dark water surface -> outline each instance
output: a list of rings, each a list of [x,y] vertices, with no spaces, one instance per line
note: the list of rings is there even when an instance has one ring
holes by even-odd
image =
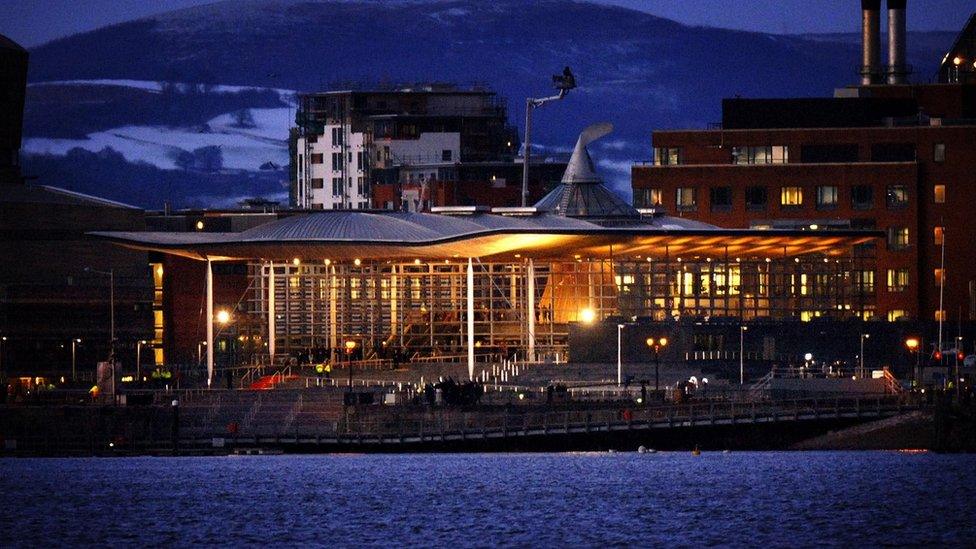
[[[371,455],[211,457],[207,458],[0,459],[0,546],[158,545],[285,545],[546,546],[665,545],[778,546],[929,545],[973,546],[976,542],[976,455],[942,455],[875,452],[845,453],[706,453],[696,458],[687,453],[629,454]]]

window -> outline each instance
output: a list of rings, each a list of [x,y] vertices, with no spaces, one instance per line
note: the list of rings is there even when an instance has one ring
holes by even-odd
[[[342,146],[343,142],[343,132],[341,127],[334,127],[331,129],[332,137],[332,143],[333,147],[338,147]]]
[[[742,165],[757,164],[780,164],[788,162],[788,151],[787,146],[737,146],[732,148],[732,159],[734,164]]]
[[[452,151],[450,150],[442,150],[442,161],[447,162],[452,161]]]
[[[934,319],[936,322],[940,321],[944,322],[948,320],[946,313],[946,312],[943,308],[942,310],[938,310],[934,311]]]
[[[888,185],[886,193],[886,201],[888,208],[894,209],[907,207],[908,203],[908,188],[904,185]]]
[[[640,208],[651,208],[661,206],[663,203],[663,194],[661,189],[657,188],[653,188],[649,189],[635,189],[635,207]]]
[[[745,189],[745,197],[746,205],[749,210],[763,210],[766,208],[768,201],[768,192],[766,187],[756,186],[752,186]]]
[[[942,246],[944,243],[944,227],[940,226],[936,226],[934,229],[934,244],[937,246]]]
[[[909,280],[909,273],[908,269],[887,269],[887,290],[890,292],[902,292],[907,288]]]
[[[710,203],[712,211],[727,211],[731,210],[732,204],[732,191],[731,187],[725,186],[720,187],[715,187],[710,189]]]
[[[893,322],[906,319],[908,314],[903,310],[892,310],[888,312],[887,318],[889,322]]]
[[[858,161],[858,144],[810,144],[801,146],[801,163],[849,163]]]
[[[324,182],[323,178],[312,178],[311,181],[311,188],[314,189],[323,189],[324,187]]]
[[[786,207],[798,207],[802,206],[803,196],[802,187],[791,186],[789,187],[782,187],[781,192],[781,206]]]
[[[692,187],[678,187],[676,193],[676,206],[679,211],[689,211],[697,209],[696,193],[696,189]]]
[[[872,146],[872,162],[912,162],[916,160],[916,151],[914,143],[879,143]]]
[[[875,289],[875,272],[872,270],[863,270],[859,271],[854,271],[855,282],[855,286],[861,289],[861,293],[867,294],[870,293],[874,293]]]
[[[343,163],[343,156],[341,152],[336,153],[332,153],[331,157],[332,159],[332,171],[341,171]]]
[[[935,286],[942,286],[944,282],[944,270],[940,268],[936,268],[934,271]]]
[[[938,184],[934,186],[934,202],[937,204],[944,204],[946,201],[946,186],[943,184]]]
[[[314,153],[316,154],[311,154],[310,157],[311,164],[322,164],[324,160],[323,155],[324,154],[318,153]]]
[[[817,186],[817,209],[830,209],[836,207],[838,200],[838,186]]]
[[[934,146],[934,151],[933,158],[934,162],[941,163],[945,162],[946,152],[946,148],[944,143],[936,143]]]
[[[903,250],[909,246],[909,229],[906,227],[891,227],[888,231],[888,250]]]
[[[333,177],[332,180],[332,194],[335,198],[342,195],[342,177]]]
[[[673,165],[681,164],[681,149],[676,147],[654,147],[654,165],[658,166]]]
[[[851,194],[852,206],[856,209],[870,209],[873,205],[873,188],[868,185],[854,185],[851,189]]]

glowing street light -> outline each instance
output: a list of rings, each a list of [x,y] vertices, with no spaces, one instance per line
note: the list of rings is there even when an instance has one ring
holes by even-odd
[[[136,371],[136,381],[138,382],[141,378],[141,347],[150,343],[146,340],[138,340],[137,343],[137,348]]]
[[[596,316],[594,310],[589,308],[585,308],[580,313],[580,319],[583,323],[590,324],[594,322]]]
[[[654,338],[655,337],[650,337],[645,340],[646,345],[654,350],[655,370],[655,392],[659,391],[659,374],[660,358],[659,354],[661,349],[667,346],[668,342],[668,338],[664,337]]]
[[[905,345],[909,352],[916,355],[916,362],[913,374],[913,384],[917,382],[919,376],[920,358],[920,354],[921,342],[919,338],[915,337],[910,337],[905,340]]]
[[[347,356],[348,376],[348,386],[349,392],[351,392],[353,383],[352,360],[352,355],[357,346],[357,342],[353,340],[348,340],[344,342],[345,351]]]
[[[864,363],[864,341],[870,337],[870,334],[862,333],[860,336],[860,354],[859,359],[860,368],[859,376],[863,378],[865,376]]]
[[[222,309],[217,312],[216,317],[217,322],[222,325],[228,324],[230,320],[230,313],[226,309]]]

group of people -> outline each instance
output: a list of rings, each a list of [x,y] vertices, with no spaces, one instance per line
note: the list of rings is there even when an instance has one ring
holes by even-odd
[[[448,378],[435,384],[427,383],[424,388],[423,397],[425,403],[430,406],[440,405],[453,406],[469,406],[478,404],[485,391],[484,386],[480,383],[470,381],[461,383],[455,381],[452,377]]]

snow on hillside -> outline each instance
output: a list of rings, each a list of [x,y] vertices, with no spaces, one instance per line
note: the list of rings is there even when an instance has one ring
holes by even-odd
[[[25,137],[22,150],[27,154],[43,154],[64,155],[73,148],[97,152],[109,147],[121,153],[127,161],[148,163],[161,169],[178,169],[176,159],[180,153],[211,146],[220,147],[224,169],[248,171],[258,171],[261,165],[270,161],[280,166],[288,165],[287,141],[288,129],[293,122],[294,107],[245,109],[246,115],[240,112],[226,113],[209,120],[205,126],[184,128],[177,127],[129,125],[88,134],[85,139],[70,139]],[[36,83],[30,85],[37,86],[61,84],[120,86],[153,92],[161,92],[161,82],[133,80],[109,80],[105,79]],[[293,106],[295,92],[291,90],[277,89],[282,101]],[[239,86],[214,86],[213,92],[233,93],[250,88]]]
[[[157,126],[127,126],[90,134],[84,139],[25,138],[23,147],[26,154],[45,154],[64,155],[73,148],[80,148],[94,152],[109,147],[119,152],[130,162],[144,162],[162,169],[177,169],[176,158],[181,151],[191,152],[196,149],[211,146],[220,147],[224,169],[257,171],[261,165],[269,161],[281,166],[288,165],[287,137],[289,120],[293,113],[290,108],[278,109],[249,109],[255,126],[242,128],[234,127],[235,119],[231,113],[214,118],[209,125],[210,131],[192,128],[176,128]]]

